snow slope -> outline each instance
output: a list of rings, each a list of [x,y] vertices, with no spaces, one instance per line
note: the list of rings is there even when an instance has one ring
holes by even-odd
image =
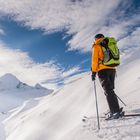
[[[125,140],[140,139],[140,118],[136,118],[127,120],[114,121],[106,122],[101,119],[101,129],[98,133],[97,129],[96,112],[95,103],[93,82],[91,82],[89,73],[83,73],[73,78],[62,88],[52,94],[45,97],[40,98],[39,104],[32,108],[28,108],[29,105],[27,104],[14,114],[12,117],[8,118],[4,121],[6,136],[6,140],[61,140],[91,140],[95,139],[110,140],[117,140],[121,139]],[[140,94],[139,95],[140,75],[140,65],[139,67],[140,60],[137,53],[140,49],[136,49],[128,58],[123,60],[124,65],[120,66],[117,79],[116,80],[116,93],[128,106],[124,108],[128,112],[133,112],[140,113],[140,104],[139,100]],[[98,78],[96,82],[97,88],[99,108],[100,115],[107,110],[107,106],[105,98],[102,92],[103,92],[98,80]],[[91,117],[86,124],[81,121],[84,115]],[[128,59],[130,59],[128,64]],[[120,103],[121,107],[123,105]],[[135,56],[135,58],[131,58]]]
[[[17,79],[14,75],[10,74],[3,75],[5,76],[0,77],[0,140],[4,140],[6,139],[5,137],[4,126],[2,122],[7,118],[8,118],[12,117],[15,113],[20,112],[21,108],[24,108],[24,110],[27,110],[35,106],[39,103],[39,98],[40,98],[49,94],[53,91],[51,90],[45,89],[45,88],[40,86],[38,89],[39,85],[34,87],[28,85],[24,83],[23,83]]]
[[[112,121],[107,122],[100,118],[101,131],[97,131],[96,109],[95,104],[94,90],[93,83],[90,78],[90,73],[84,73],[76,76],[71,79],[65,86],[58,90],[47,96],[42,97],[38,98],[32,98],[32,101],[25,101],[24,103],[14,110],[12,110],[11,114],[3,119],[3,123],[6,130],[0,133],[5,134],[6,140],[94,140],[92,139],[99,140],[140,140],[140,117],[130,118],[124,120],[120,120]],[[140,113],[140,104],[139,100],[140,96],[139,92],[140,90],[140,57],[139,55],[140,49],[136,48],[124,58],[122,58],[122,64],[118,70],[118,75],[116,81],[116,94],[128,105],[123,109],[127,112]],[[107,106],[105,96],[103,95],[103,91],[97,78],[96,82],[100,116],[107,110]],[[81,122],[84,115],[91,117],[85,122]],[[121,102],[120,104],[122,107],[123,105]],[[4,114],[0,115],[4,117]],[[0,125],[0,127],[4,127]]]

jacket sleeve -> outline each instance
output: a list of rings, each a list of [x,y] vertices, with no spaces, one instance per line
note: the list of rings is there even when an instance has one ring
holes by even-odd
[[[97,72],[98,71],[99,61],[99,54],[97,46],[98,47],[97,45],[93,45],[92,50],[92,64],[91,69],[92,67],[92,72]]]

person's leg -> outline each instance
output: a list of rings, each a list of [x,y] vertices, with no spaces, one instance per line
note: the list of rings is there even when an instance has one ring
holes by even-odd
[[[119,112],[120,108],[118,102],[118,100],[115,94],[114,89],[115,72],[114,68],[113,70],[111,69],[104,69],[106,70],[102,70],[98,72],[99,79],[104,90],[107,100],[108,105],[111,113]]]
[[[121,111],[120,110],[120,109],[117,97],[114,91],[114,89],[115,85],[114,87],[115,78],[116,70],[114,69],[110,69],[108,70],[107,71],[109,77],[110,87],[110,88],[108,92],[109,96],[107,96],[107,100],[110,100],[107,102],[111,105],[109,106],[112,106],[113,110],[113,113]]]
[[[120,109],[117,97],[116,96],[114,93],[114,91],[113,90],[109,92],[108,91],[106,96],[107,100],[111,113],[115,113],[120,111]]]

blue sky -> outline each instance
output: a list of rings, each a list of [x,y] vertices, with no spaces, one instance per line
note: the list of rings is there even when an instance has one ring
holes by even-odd
[[[71,76],[84,71],[90,71],[91,59],[91,48],[95,34],[102,33],[107,36],[114,36],[118,41],[119,47],[122,51],[129,46],[133,46],[138,47],[140,43],[140,4],[140,0],[124,0],[126,1],[118,0],[113,1],[111,0],[84,0],[86,1],[80,0],[41,0],[37,1],[31,0],[25,0],[21,1],[17,0],[5,0],[7,1],[0,0],[0,67],[1,65],[0,76],[6,73],[11,73],[17,76],[22,81],[32,85],[38,82],[43,84],[45,86],[55,88],[57,84],[56,82],[61,81],[61,83],[67,83],[67,81]]]
[[[49,34],[44,34],[44,32],[40,29],[31,30],[30,28],[24,26],[20,23],[15,22],[8,18],[2,18],[0,22],[1,22],[1,25],[5,32],[5,35],[1,35],[1,40],[3,40],[8,46],[9,47],[13,49],[19,49],[23,51],[28,52],[29,56],[36,62],[39,63],[43,63],[49,60],[53,60],[57,63],[58,63],[67,70],[68,69],[75,66],[80,65],[83,70],[88,70],[90,66],[90,60],[91,54],[90,52],[84,53],[82,53],[78,51],[68,51],[68,47],[67,43],[71,36],[64,38],[65,34],[64,32],[60,32]],[[88,60],[85,62],[83,61]]]

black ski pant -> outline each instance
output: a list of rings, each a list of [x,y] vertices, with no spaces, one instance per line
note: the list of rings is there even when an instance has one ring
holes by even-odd
[[[98,73],[98,76],[101,84],[104,90],[105,95],[106,95],[107,102],[111,113],[114,113],[119,112],[120,109],[117,97],[114,91],[114,86],[115,76],[116,70],[114,69],[102,69],[104,70],[100,70]]]

